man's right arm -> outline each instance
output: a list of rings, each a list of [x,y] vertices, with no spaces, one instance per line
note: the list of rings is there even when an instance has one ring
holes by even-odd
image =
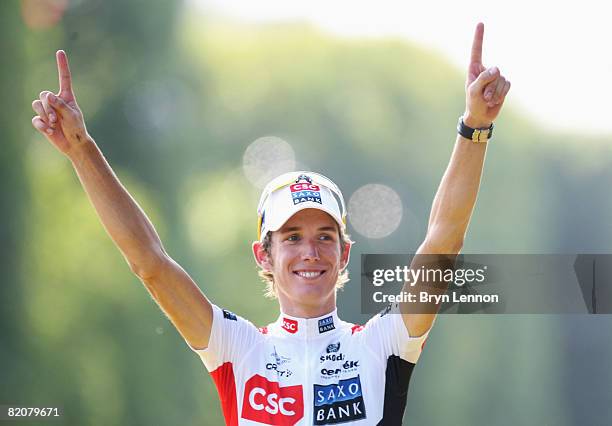
[[[154,227],[144,212],[118,179],[92,138],[88,138],[68,155],[82,184],[82,185],[107,232],[122,253],[134,274],[138,276],[152,296],[188,343],[194,348],[201,349],[207,346],[212,322],[212,308],[210,303],[187,273],[166,253]]]
[[[86,130],[82,114],[72,91],[71,78],[65,53],[61,51],[56,54],[60,78],[60,92],[56,95],[47,91],[41,92],[40,99],[33,102],[33,108],[39,114],[32,119],[33,126],[70,160],[82,184],[104,227],[125,258],[133,272],[137,275],[189,345],[196,349],[202,349],[208,346],[213,317],[211,304],[188,274],[166,253],[154,227],[144,212],[120,182],[94,141]]]

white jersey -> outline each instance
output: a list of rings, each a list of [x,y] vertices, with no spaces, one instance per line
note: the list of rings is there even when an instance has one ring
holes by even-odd
[[[374,317],[363,327],[339,320],[336,311],[318,318],[304,319],[281,314],[277,321],[259,330],[251,322],[213,305],[214,317],[208,349],[196,350],[216,384],[227,425],[328,425],[335,424],[366,425],[401,425],[411,373],[419,357],[427,335],[416,338],[410,337],[399,313],[389,313],[391,307]]]

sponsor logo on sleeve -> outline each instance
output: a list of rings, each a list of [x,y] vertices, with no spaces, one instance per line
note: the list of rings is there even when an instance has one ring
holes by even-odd
[[[295,424],[302,419],[304,412],[304,408],[302,386],[298,385],[281,387],[278,382],[272,382],[260,375],[255,375],[246,382],[242,407],[242,412],[241,417],[245,419],[264,424],[271,425],[290,426]]]
[[[223,313],[223,317],[226,319],[230,320],[237,321],[237,318],[235,314],[227,310],[223,309],[222,311]]]
[[[364,326],[362,325],[353,325],[351,328],[351,333],[354,334],[363,330],[364,328]]]
[[[334,321],[333,320],[333,316],[329,316],[318,321],[318,326],[319,332],[320,334],[335,329]]]
[[[393,305],[389,304],[380,312],[380,317],[382,317],[389,313]]]
[[[293,202],[294,205],[309,201],[318,203],[322,204],[320,192],[320,186],[313,184],[311,179],[305,175],[300,175],[297,180],[295,184],[290,185],[290,190]]]
[[[282,323],[282,328],[288,332],[292,334],[295,334],[298,330],[298,322],[295,320],[287,318],[283,318]]]
[[[380,313],[380,317],[382,317],[388,314],[392,309],[397,310],[399,309],[399,303],[389,303]]]
[[[313,420],[315,425],[337,424],[351,421],[355,421],[366,418],[366,411],[363,398],[360,377],[357,376],[352,378],[341,380],[336,384],[324,385],[315,384],[314,389]]]

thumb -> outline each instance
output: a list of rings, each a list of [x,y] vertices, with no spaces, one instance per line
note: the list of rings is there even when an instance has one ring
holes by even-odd
[[[489,83],[495,80],[500,74],[500,70],[496,67],[492,67],[481,73],[478,77],[472,84],[472,89],[478,93],[483,91],[484,87]]]
[[[61,97],[50,92],[47,99],[51,107],[57,112],[58,118],[58,123],[65,135],[72,134],[86,134],[87,132],[82,113],[74,101],[68,102]]]
[[[73,106],[69,104],[63,99],[59,96],[52,93],[48,93],[48,101],[51,106],[55,109],[60,116],[65,119],[75,118],[78,114],[78,107]]]
[[[53,93],[49,93],[48,98],[49,103],[57,110],[61,112],[67,112],[71,109],[70,108],[62,98],[57,96]]]

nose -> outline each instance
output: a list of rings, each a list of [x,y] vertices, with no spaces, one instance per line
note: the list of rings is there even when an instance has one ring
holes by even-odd
[[[305,242],[304,249],[302,256],[303,261],[304,260],[313,261],[319,261],[320,259],[319,251],[316,242],[312,241]]]

